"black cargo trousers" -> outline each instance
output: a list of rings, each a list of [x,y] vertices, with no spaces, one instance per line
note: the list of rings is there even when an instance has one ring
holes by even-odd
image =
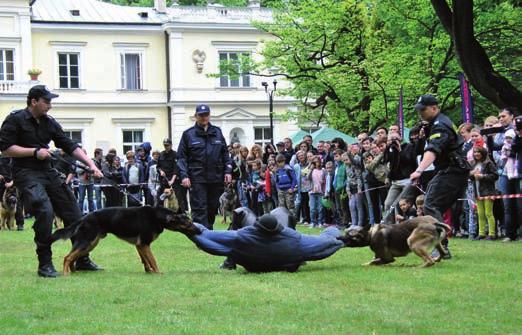
[[[439,171],[428,184],[425,196],[424,210],[424,214],[432,216],[440,222],[443,222],[443,215],[452,205],[456,203],[466,187],[469,175],[469,170],[455,167],[449,167],[449,168]],[[443,244],[447,245],[447,239],[444,239]]]
[[[24,208],[35,217],[33,228],[35,232],[36,251],[40,265],[52,262],[52,255],[51,246],[49,239],[52,233],[52,227],[55,214],[63,220],[65,227],[81,218],[82,215],[77,205],[77,201],[72,191],[65,183],[58,172],[53,169],[45,169],[41,170],[31,169],[18,169],[14,174],[15,183],[21,192]]]

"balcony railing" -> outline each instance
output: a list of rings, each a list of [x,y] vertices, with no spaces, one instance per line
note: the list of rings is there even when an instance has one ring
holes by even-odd
[[[32,81],[26,80],[28,81],[0,81],[0,95],[5,94],[26,94],[32,86],[33,86],[39,83],[39,81]]]

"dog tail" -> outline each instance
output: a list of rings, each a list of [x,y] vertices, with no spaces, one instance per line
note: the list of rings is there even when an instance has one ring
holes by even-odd
[[[447,235],[450,231],[451,233],[451,227],[444,223],[438,222],[435,223],[435,224],[437,232],[438,232],[439,236],[443,235],[441,234]]]
[[[78,231],[83,221],[83,217],[64,228],[56,230],[51,236],[49,242],[51,244],[61,239],[65,240],[70,238],[75,235]]]

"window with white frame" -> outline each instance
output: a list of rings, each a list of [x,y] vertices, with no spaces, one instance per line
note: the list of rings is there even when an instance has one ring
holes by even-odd
[[[250,75],[246,74],[241,74],[236,77],[232,77],[228,75],[224,74],[220,76],[220,87],[250,87],[251,85]],[[240,57],[251,57],[250,53],[240,52],[231,52],[219,51],[219,58],[220,62],[231,62],[236,68],[239,73],[239,61]]]
[[[137,147],[141,145],[143,142],[143,137],[144,131],[143,129],[139,129],[137,130],[124,130],[122,131],[123,135],[123,154],[125,154],[128,150],[135,151]]]
[[[142,62],[142,54],[137,52],[120,52],[120,74],[121,76],[120,81],[121,85],[121,89],[130,90],[140,90],[143,88],[142,81],[143,76],[142,69],[143,69]]]
[[[80,130],[64,130],[65,135],[75,142],[81,144],[82,142],[82,131]]]
[[[4,80],[2,81],[9,80],[14,80],[14,49],[1,49],[0,47],[0,80]]]
[[[257,144],[263,146],[267,143],[271,143],[272,136],[270,127],[254,127],[254,140],[255,144]]]
[[[64,89],[74,89],[80,88],[80,61],[80,53],[58,52],[59,78],[59,88]]]

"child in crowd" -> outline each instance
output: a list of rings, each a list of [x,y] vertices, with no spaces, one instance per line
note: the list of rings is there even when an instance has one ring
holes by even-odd
[[[348,208],[346,186],[346,167],[343,160],[342,156],[344,152],[342,149],[336,149],[334,152],[334,159],[336,166],[334,176],[334,182],[333,180],[335,195],[335,203],[337,211],[338,216],[340,219],[339,225],[347,227],[349,223],[348,216]]]
[[[416,215],[419,216],[423,216],[425,215],[424,210],[424,206],[425,196],[422,194],[418,196],[417,197],[415,201],[416,209]]]
[[[271,197],[273,189],[272,185],[271,171],[268,165],[265,169],[264,174],[264,185],[263,183],[264,188],[264,192],[259,194],[258,199],[258,201],[262,202],[263,212],[265,213],[269,213],[273,208],[272,197]]]
[[[505,163],[504,168],[506,172],[508,179],[513,179],[518,178],[518,161],[516,157],[512,156],[511,152],[512,152],[511,148],[514,140],[516,136],[514,129],[510,129],[505,132],[504,142],[501,152],[500,158]]]
[[[296,177],[293,169],[286,163],[286,159],[284,155],[278,154],[276,157],[277,168],[276,173],[276,189],[277,187],[279,206],[284,207],[293,212],[294,210],[294,205],[296,186],[297,186]]]
[[[323,207],[321,203],[322,196],[324,192],[325,187],[326,175],[324,169],[322,169],[321,160],[318,155],[312,158],[311,165],[312,169],[309,173],[308,177],[311,182],[311,188],[309,192],[310,217],[311,221],[311,228],[318,227],[322,227],[324,223],[324,214]]]
[[[269,159],[268,169],[270,173],[270,180],[271,184],[270,189],[270,195],[273,207],[277,207],[279,205],[277,188],[276,181],[277,164],[274,157],[273,162],[272,161],[271,163]]]
[[[479,232],[478,239],[496,240],[495,220],[493,213],[493,200],[489,199],[479,199],[482,197],[496,195],[495,182],[499,178],[496,165],[489,159],[487,150],[480,146],[473,148],[473,155],[474,159],[472,163],[472,169],[470,172],[470,177],[474,182],[474,188],[475,192],[478,216]],[[486,237],[485,229],[486,227],[486,220],[488,225],[488,236]]]
[[[326,171],[325,176],[325,190],[324,195],[325,201],[329,204],[334,203],[335,192],[333,183],[334,177],[334,163],[331,161],[327,161],[325,167]],[[324,207],[324,223],[327,225],[332,225],[334,222],[335,205],[331,205],[327,207]]]
[[[399,200],[399,202],[398,207],[396,215],[396,221],[399,223],[417,216],[417,213],[415,209],[411,200],[406,198],[403,198]]]
[[[260,159],[256,159],[251,162],[251,171],[249,181],[248,188],[250,195],[251,202],[250,207],[258,217],[263,214],[262,203],[264,200],[264,176],[262,170],[262,162]]]
[[[306,225],[311,222],[310,218],[309,197],[309,192],[311,189],[311,183],[308,177],[309,173],[311,170],[311,161],[306,160],[308,156],[305,151],[301,150],[296,153],[297,161],[294,165],[294,170],[297,180],[297,188],[295,210],[297,219],[300,218],[300,222]],[[307,142],[302,142],[301,146],[306,143]]]

